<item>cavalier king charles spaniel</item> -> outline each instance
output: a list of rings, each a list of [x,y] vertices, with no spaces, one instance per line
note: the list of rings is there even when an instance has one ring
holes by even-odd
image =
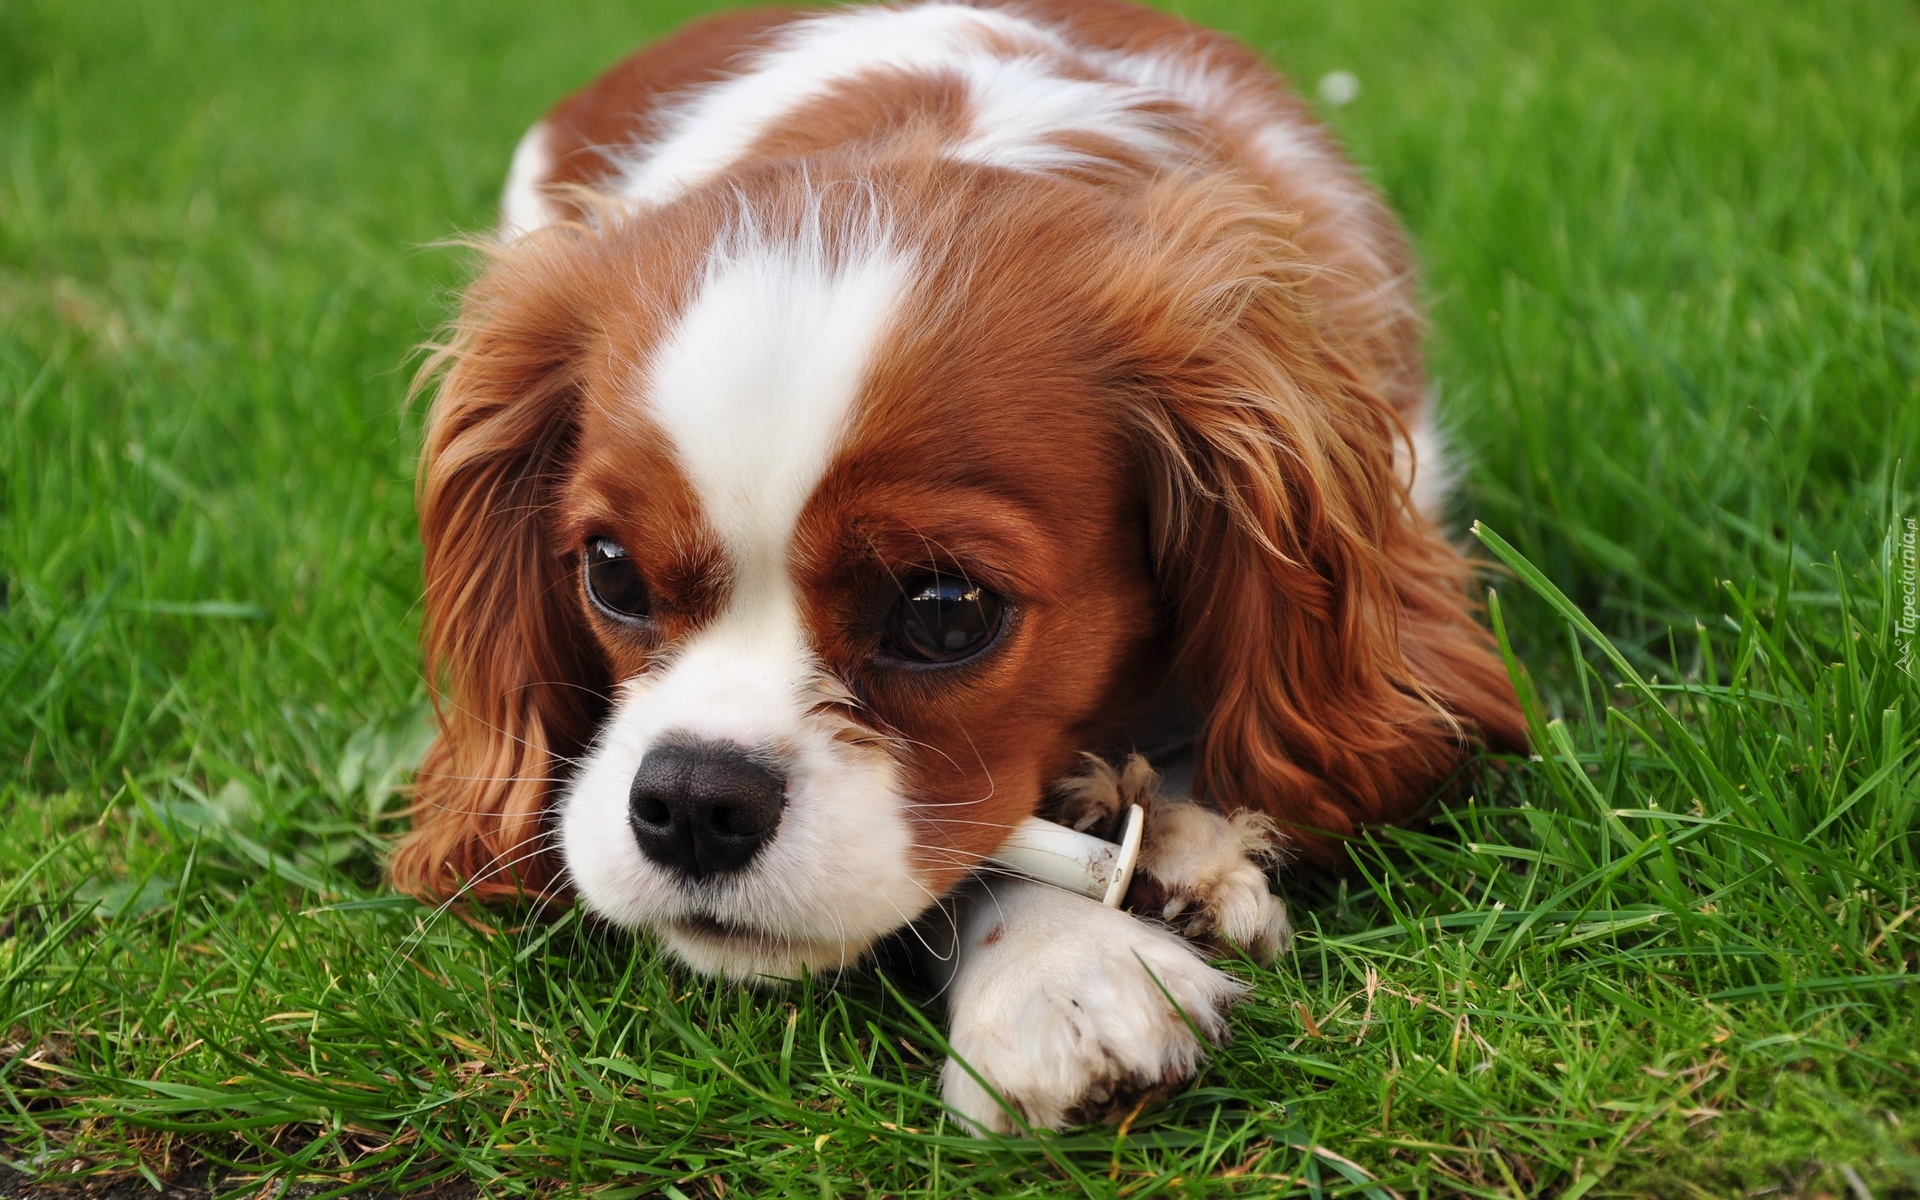
[[[1281,856],[1333,862],[1357,825],[1409,819],[1480,751],[1524,746],[1516,695],[1474,608],[1471,566],[1435,525],[1447,478],[1428,413],[1413,272],[1401,230],[1324,130],[1247,48],[1121,0],[981,0],[719,14],[638,52],[551,110],[513,153],[498,236],[430,370],[440,379],[420,471],[428,652],[439,734],[417,775],[414,826],[390,865],[397,886],[424,897],[571,896],[608,923],[651,933],[696,970],[749,981],[844,969],[903,933],[924,945],[951,1014],[946,1102],[974,1130],[1040,1129],[1109,1118],[1192,1077],[1244,986],[1208,962],[1225,947],[1271,958],[1290,934],[1266,872]],[[982,867],[1016,823],[1037,814],[1097,831],[1136,801],[1150,811],[1131,913]]]

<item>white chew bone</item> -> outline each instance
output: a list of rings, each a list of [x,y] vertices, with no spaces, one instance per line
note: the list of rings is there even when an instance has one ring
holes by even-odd
[[[1116,844],[1033,816],[1019,824],[1003,846],[988,857],[990,862],[1021,875],[1096,899],[1109,907],[1118,907],[1125,895],[1138,858],[1145,814],[1139,805],[1131,805],[1120,842]]]

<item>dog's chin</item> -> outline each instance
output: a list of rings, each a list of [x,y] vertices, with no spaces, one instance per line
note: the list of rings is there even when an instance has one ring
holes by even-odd
[[[665,946],[680,959],[701,973],[758,985],[771,985],[799,978],[802,974],[823,975],[857,966],[885,933],[856,942],[798,938],[737,925],[706,917],[691,917],[658,923],[653,929]]]

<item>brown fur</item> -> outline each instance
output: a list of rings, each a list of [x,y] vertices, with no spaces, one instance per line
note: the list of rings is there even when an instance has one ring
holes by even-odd
[[[1155,558],[1177,608],[1181,666],[1204,714],[1198,791],[1222,807],[1263,809],[1325,860],[1337,853],[1321,834],[1345,835],[1362,823],[1404,820],[1479,742],[1516,749],[1525,738],[1509,682],[1472,612],[1469,566],[1412,506],[1393,469],[1394,446],[1406,434],[1383,391],[1400,371],[1375,368],[1326,319],[1311,282],[1324,269],[1305,254],[1294,221],[1275,215],[1261,191],[1209,179],[1166,182],[1146,194],[1140,249],[1116,281],[1138,324],[1140,424],[1151,445],[1157,491]]]
[[[422,460],[420,505],[427,552],[427,647],[442,729],[419,775],[414,830],[391,865],[396,885],[419,895],[550,893],[562,885],[541,836],[554,782],[594,736],[614,682],[641,672],[720,607],[730,581],[690,491],[630,396],[633,384],[739,193],[777,227],[819,195],[830,226],[877,197],[919,259],[917,286],[858,407],[859,424],[800,518],[792,566],[819,657],[846,688],[849,728],[900,760],[927,846],[921,871],[937,889],[952,886],[1089,750],[1148,738],[1169,689],[1190,693],[1199,713],[1200,794],[1227,809],[1261,810],[1322,860],[1360,823],[1403,820],[1479,747],[1519,748],[1525,735],[1505,673],[1474,616],[1469,565],[1412,506],[1394,457],[1424,399],[1405,246],[1385,210],[1316,132],[1324,177],[1277,178],[1251,147],[1254,124],[1217,130],[1184,171],[1035,176],[957,164],[923,152],[957,120],[940,86],[903,85],[895,98],[924,117],[873,130],[864,111],[826,139],[779,130],[717,183],[633,221],[579,198],[591,222],[548,229],[500,250],[462,305]],[[901,568],[959,565],[1015,601],[1019,617],[992,654],[938,682],[873,667],[874,620]],[[686,82],[713,78],[774,24],[765,15],[658,44],[556,110],[583,139],[613,140]],[[1173,19],[1105,1],[1045,6],[1087,38],[1115,47],[1177,43],[1234,65],[1253,107],[1300,115],[1249,52]],[[655,590],[661,614],[654,644],[602,622],[580,596],[577,549],[594,535],[619,536]],[[570,153],[555,181],[594,180]]]
[[[782,26],[805,14],[803,9],[751,8],[716,13],[698,20],[622,59],[585,87],[562,100],[545,117],[554,165],[546,182],[557,185],[591,185],[604,178],[613,166],[612,152],[658,135],[657,117],[669,103],[687,91],[728,77],[746,57],[769,43]]]

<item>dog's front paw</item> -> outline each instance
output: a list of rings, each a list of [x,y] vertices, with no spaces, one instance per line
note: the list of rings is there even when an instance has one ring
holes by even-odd
[[[1210,1047],[1227,1038],[1226,1013],[1244,992],[1244,986],[1215,969],[1178,936],[1083,897],[1033,882],[1000,880],[984,886],[963,906],[959,961],[950,994],[951,1045],[960,1062],[949,1060],[942,1075],[946,1102],[974,1131],[1012,1132],[1019,1125],[982,1082],[991,1086],[1029,1127],[1051,1129],[1119,1119],[1142,1103],[1168,1094],[1196,1074]]]
[[[1058,824],[1111,841],[1119,840],[1129,808],[1137,804],[1149,811],[1155,803],[1159,790],[1159,775],[1144,756],[1132,753],[1119,768],[1093,754],[1082,755],[1085,769],[1056,783],[1053,813]]]
[[[1286,950],[1293,932],[1284,903],[1270,892],[1265,869],[1279,856],[1281,841],[1271,821],[1259,814],[1243,810],[1230,818],[1191,803],[1159,800],[1150,811],[1134,880],[1124,901],[1127,910],[1163,921],[1184,936],[1218,950],[1228,941],[1242,948],[1258,961],[1268,962]]]
[[[1248,810],[1228,817],[1187,800],[1161,796],[1159,776],[1144,757],[1134,753],[1119,767],[1088,754],[1084,770],[1055,784],[1055,812],[1061,824],[1116,841],[1129,805],[1139,804],[1147,814],[1137,871],[1123,905],[1128,911],[1163,922],[1183,936],[1217,951],[1232,942],[1263,963],[1273,960],[1290,945],[1292,931],[1284,903],[1270,892],[1265,871],[1281,857],[1284,840],[1269,818]]]

